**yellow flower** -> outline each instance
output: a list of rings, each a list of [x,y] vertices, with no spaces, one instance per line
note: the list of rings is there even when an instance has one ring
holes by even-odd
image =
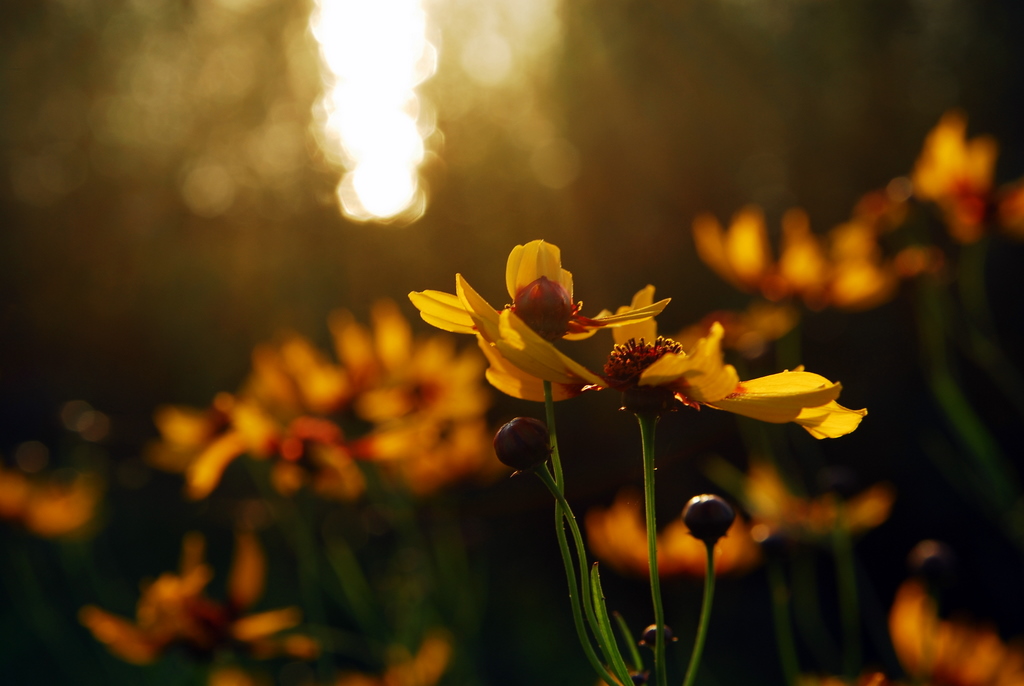
[[[936,203],[944,214],[951,235],[960,243],[972,243],[982,236],[991,208],[994,170],[998,149],[996,141],[988,136],[979,136],[968,141],[966,137],[967,118],[960,112],[952,111],[946,113],[928,135],[912,174],[913,192],[919,199]]]
[[[264,658],[282,654],[304,659],[314,658],[320,648],[314,640],[302,635],[279,637],[273,635],[300,624],[301,614],[297,608],[287,608],[245,615],[241,614],[262,595],[266,559],[256,538],[252,533],[239,533],[236,537],[235,556],[228,583],[228,602],[213,602],[202,593],[214,572],[203,560],[205,543],[201,535],[191,534],[185,537],[179,574],[165,573],[143,588],[134,623],[90,604],[80,610],[79,619],[109,650],[123,660],[137,664],[147,664],[156,660],[172,645],[186,646],[193,654],[209,657],[218,649],[239,645],[255,657]]]
[[[47,538],[81,535],[89,530],[88,526],[93,519],[102,491],[99,481],[92,475],[77,475],[70,482],[46,477],[31,479],[17,471],[5,469],[0,463],[0,518],[16,522],[32,533]]]
[[[622,573],[644,578],[649,574],[646,530],[641,511],[642,495],[628,490],[622,490],[608,509],[594,508],[587,512],[585,521],[589,546],[595,556]],[[658,573],[664,577],[679,575],[701,577],[706,571],[706,545],[692,536],[681,518],[677,518],[658,534]],[[751,538],[746,523],[738,516],[727,533],[715,546],[715,569],[717,574],[744,573],[760,561],[760,550]]]
[[[798,538],[820,538],[826,536],[839,525],[839,505],[834,494],[826,494],[813,499],[799,497],[790,490],[773,466],[765,462],[753,460],[743,484],[743,501],[757,525],[765,528],[762,532],[754,531],[757,537],[772,531],[781,531]],[[881,483],[872,486],[845,501],[842,523],[852,535],[877,527],[888,518],[896,494],[892,485]]]
[[[889,626],[893,645],[902,666],[915,682],[935,686],[1009,686],[1024,683],[1024,651],[1019,644],[1007,645],[990,625],[972,624],[962,620],[942,620],[938,617],[936,604],[919,581],[908,580],[899,588],[890,611]]]
[[[490,464],[488,442],[466,439],[481,433],[478,424],[492,401],[479,379],[485,361],[474,351],[457,351],[451,337],[439,335],[415,341],[410,327],[393,301],[381,299],[371,307],[372,330],[356,322],[350,312],[340,310],[331,314],[329,321],[339,365],[299,335],[286,335],[279,344],[258,346],[253,355],[252,373],[237,396],[221,392],[207,412],[172,406],[159,408],[154,419],[164,439],[150,448],[147,458],[159,468],[185,473],[190,498],[205,498],[217,485],[229,463],[244,453],[258,459],[274,458],[271,475],[273,486],[287,496],[308,484],[320,495],[348,500],[359,496],[366,485],[354,459],[385,460],[394,471],[402,473],[412,491],[424,494],[467,474],[470,464]],[[366,439],[345,436],[340,426],[370,424]],[[397,467],[401,460],[409,460],[409,466]],[[414,486],[408,479],[423,477]]]
[[[356,673],[344,674],[335,681],[335,686],[433,686],[438,683],[448,668],[453,650],[450,637],[444,631],[434,630],[427,633],[415,655],[410,655],[405,649],[397,648],[392,651],[392,663],[381,677],[377,677]]]
[[[660,313],[668,303],[667,299],[640,309],[621,311],[616,315],[604,310],[592,319],[580,314],[583,302],[574,302],[572,274],[561,267],[560,248],[540,240],[535,240],[523,245],[517,245],[510,253],[506,269],[506,286],[512,302],[508,309],[541,337],[549,341],[561,338],[577,340],[589,337],[599,328],[621,326],[653,317]],[[498,312],[471,287],[461,275],[456,274],[456,294],[430,290],[410,293],[409,298],[419,310],[424,321],[444,330],[459,333],[480,334],[490,343],[497,337]]]
[[[768,343],[780,339],[795,327],[799,321],[799,313],[792,304],[755,301],[745,311],[716,311],[706,316],[698,323],[690,326],[672,337],[682,345],[684,349],[692,349],[698,340],[706,336],[715,322],[719,322],[724,330],[722,344],[724,348],[734,350],[750,360],[763,354]],[[645,336],[644,340],[655,340]]]
[[[717,219],[708,213],[694,219],[693,230],[696,247],[702,260],[724,279],[744,292],[759,292],[773,302],[798,295],[810,309],[818,310],[828,306],[851,310],[865,309],[882,303],[892,296],[898,281],[893,266],[882,260],[876,234],[877,218],[861,211],[848,223],[834,229],[829,233],[828,250],[822,240],[812,233],[806,212],[792,208],[783,215],[780,259],[773,263],[763,212],[757,206],[746,206],[735,214],[728,230],[723,229]]]
[[[493,344],[502,358],[511,363],[495,367],[496,356],[490,356],[492,366],[487,378],[504,392],[527,400],[543,400],[538,379],[552,381],[556,386],[556,397],[569,397],[588,388],[613,388],[629,394],[648,395],[663,409],[670,409],[674,400],[697,409],[702,405],[773,423],[795,422],[817,438],[838,437],[854,431],[868,411],[846,409],[836,402],[842,386],[801,368],[741,382],[734,367],[724,363],[721,345],[724,329],[716,322],[707,337],[700,339],[687,354],[676,341],[659,337],[650,343],[633,339],[616,345],[599,376],[567,357],[506,310],[499,317],[499,338]]]

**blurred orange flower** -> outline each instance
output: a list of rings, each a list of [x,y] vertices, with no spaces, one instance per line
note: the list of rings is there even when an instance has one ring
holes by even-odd
[[[288,496],[307,483],[320,495],[342,499],[357,498],[366,487],[355,459],[384,461],[415,493],[428,493],[452,481],[491,467],[489,440],[480,423],[492,400],[479,381],[484,362],[475,351],[457,351],[450,337],[436,336],[416,341],[409,324],[392,301],[382,299],[371,308],[372,330],[362,325],[347,311],[332,312],[329,323],[339,364],[335,364],[302,337],[291,333],[275,344],[255,348],[251,374],[237,395],[220,393],[208,411],[169,406],[158,409],[154,419],[164,439],[150,448],[149,461],[160,468],[186,473],[188,496],[202,499],[215,488],[228,464],[243,453],[258,459],[273,458],[272,481],[277,490]],[[357,436],[346,436],[341,426],[357,429]]]
[[[646,531],[642,511],[643,496],[629,489],[620,491],[610,508],[593,508],[587,512],[585,520],[588,543],[594,555],[621,573],[646,578],[649,573]],[[658,534],[658,573],[664,577],[679,575],[702,577],[706,570],[706,548],[704,543],[692,536],[681,518],[676,518]],[[727,533],[715,546],[715,570],[717,574],[740,573],[746,572],[760,562],[760,549],[751,538],[747,524],[738,516]]]
[[[897,284],[896,272],[889,262],[883,261],[876,235],[878,222],[864,211],[830,233],[827,243],[813,233],[806,213],[798,208],[790,209],[783,215],[780,257],[777,262],[773,261],[764,215],[760,208],[750,205],[736,212],[727,231],[712,214],[702,214],[695,218],[693,225],[694,238],[699,256],[717,274],[740,290],[760,293],[771,302],[799,296],[809,308],[817,310],[829,306],[852,310],[874,307],[891,297]]]
[[[991,208],[994,170],[998,149],[996,141],[991,136],[979,136],[967,141],[966,134],[967,121],[964,113],[952,111],[945,114],[927,136],[912,174],[913,192],[919,199],[936,203],[943,213],[951,235],[960,243],[971,243],[979,239],[984,232]]]
[[[781,531],[796,538],[816,539],[826,536],[840,525],[840,506],[836,495],[830,493],[814,498],[804,498],[794,494],[772,465],[757,460],[751,462],[743,484],[742,500],[757,526],[764,526],[770,531]],[[874,485],[845,501],[842,511],[842,524],[852,534],[857,534],[878,526],[888,518],[895,496],[895,491],[891,485],[883,483]]]
[[[205,543],[201,535],[194,533],[185,537],[179,574],[165,573],[152,582],[143,585],[134,623],[92,605],[82,607],[78,618],[110,651],[125,661],[137,664],[152,663],[171,645],[181,645],[197,656],[208,658],[221,649],[239,649],[260,659],[282,654],[302,659],[312,659],[320,651],[316,640],[303,635],[273,636],[299,624],[302,616],[298,608],[287,608],[246,615],[242,614],[262,595],[266,564],[264,554],[254,533],[237,533],[234,559],[228,582],[228,600],[220,604],[203,596],[203,590],[213,576],[213,570],[203,562]]]
[[[52,476],[31,479],[18,471],[5,469],[0,463],[0,518],[18,523],[34,534],[48,538],[81,535],[88,531],[102,493],[101,484],[96,476],[78,474],[69,480],[58,479]]]
[[[397,648],[392,651],[392,663],[381,677],[377,677],[354,673],[344,674],[335,681],[335,686],[433,686],[438,683],[448,667],[452,653],[452,645],[449,636],[442,631],[436,630],[427,634],[415,655],[410,655],[405,649]]]
[[[907,580],[898,590],[891,609],[889,619],[890,634],[901,665],[915,682],[932,686],[1009,686],[1024,683],[1024,644],[1005,644],[992,626],[972,623],[962,620],[942,620],[938,617],[936,603],[919,580]]]
[[[788,303],[776,303],[761,301],[755,301],[750,304],[746,310],[740,312],[720,310],[707,315],[699,322],[688,327],[672,337],[686,349],[692,349],[699,339],[707,336],[712,326],[717,322],[721,324],[724,332],[722,342],[724,348],[733,350],[750,359],[758,357],[764,352],[768,343],[780,339],[792,330],[799,323],[799,314],[795,307]]]

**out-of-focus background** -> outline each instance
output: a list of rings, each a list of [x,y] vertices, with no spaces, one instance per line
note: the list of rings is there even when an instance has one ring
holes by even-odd
[[[405,296],[411,290],[453,290],[456,271],[498,307],[505,303],[504,262],[512,246],[540,237],[559,246],[587,314],[624,304],[648,282],[672,302],[659,319],[660,330],[673,333],[719,309],[742,309],[749,300],[698,260],[691,231],[694,216],[710,211],[724,223],[744,204],[760,204],[775,241],[783,211],[802,206],[819,234],[846,220],[861,196],[911,172],[926,135],[949,109],[965,112],[970,132],[998,139],[997,184],[1024,176],[1024,6],[1012,0],[774,0],[504,0],[423,2],[427,48],[418,58],[417,99],[398,103],[415,116],[424,151],[414,205],[394,220],[368,221],[341,209],[337,188],[346,171],[322,100],[333,84],[323,56],[336,44],[360,46],[347,18],[317,25],[315,3],[274,0],[6,0],[0,21],[0,447],[6,469],[96,471],[107,483],[99,529],[73,553],[28,547],[27,558],[3,557],[5,594],[32,594],[21,586],[34,577],[44,590],[24,614],[0,604],[0,671],[13,683],[114,683],[113,677],[150,683],[105,653],[76,619],[79,606],[96,602],[77,567],[88,557],[121,586],[119,612],[131,615],[138,582],[175,566],[182,533],[197,527],[224,539],[213,559],[227,565],[230,517],[211,500],[192,504],[181,497],[181,479],[146,465],[142,448],[157,436],[152,412],[165,403],[206,407],[220,390],[235,391],[247,375],[254,346],[290,329],[329,349],[328,313],[343,307],[365,322],[377,299],[394,298],[419,335],[431,332]],[[871,411],[856,434],[818,443],[785,426],[805,464],[853,466],[865,485],[887,479],[899,493],[890,520],[858,543],[865,615],[882,623],[905,571],[905,555],[920,538],[951,542],[962,562],[951,605],[994,622],[1004,637],[1024,633],[1020,548],[929,458],[929,440],[946,432],[921,367],[910,288],[864,312],[810,311],[803,318],[802,364],[844,384],[842,404]],[[575,637],[551,526],[550,501],[538,482],[519,477],[457,493],[458,509],[487,583],[475,663],[481,684],[593,684]],[[580,507],[608,505],[621,484],[641,484],[638,432],[611,392],[559,404],[570,499]],[[770,607],[762,572],[722,583],[705,665],[707,684],[783,682],[775,670]],[[731,416],[706,410],[666,416],[659,429],[660,506],[667,521],[694,494],[712,487],[701,460],[714,452],[743,467],[747,456]],[[994,327],[1011,361],[1024,362],[1024,293],[1018,284],[1023,244],[997,235],[983,257]],[[958,380],[1015,469],[1021,469],[1020,417],[990,379],[968,364]],[[669,619],[688,642],[696,622],[700,580],[667,581]],[[644,583],[607,573],[606,594],[637,629],[649,622]],[[495,425],[518,414],[541,416],[540,406],[499,396],[488,418]],[[890,647],[864,633],[867,660],[884,668],[897,664]],[[303,683],[309,674],[289,663],[270,673],[280,683]],[[369,67],[383,58],[369,40],[366,55],[352,53],[345,64]],[[581,360],[599,366],[604,346],[579,347]],[[822,590],[827,624],[839,626],[828,588]],[[403,21],[396,1],[389,20]]]

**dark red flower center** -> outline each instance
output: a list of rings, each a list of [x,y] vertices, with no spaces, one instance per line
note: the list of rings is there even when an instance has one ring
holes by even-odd
[[[562,285],[542,276],[519,291],[511,308],[528,326],[546,340],[552,341],[561,338],[568,332],[570,320],[575,310],[570,295]]]
[[[647,343],[642,337],[638,342],[635,338],[615,346],[603,369],[604,375],[613,387],[623,389],[636,386],[639,376],[642,372],[667,353],[683,353],[682,345],[672,339],[659,336],[653,343]]]

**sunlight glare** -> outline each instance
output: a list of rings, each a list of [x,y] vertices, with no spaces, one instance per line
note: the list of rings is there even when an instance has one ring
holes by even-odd
[[[436,50],[426,37],[426,16],[419,0],[318,0],[311,21],[311,31],[319,42],[326,90],[317,107],[321,145],[329,160],[349,169],[337,190],[344,214],[360,221],[389,219],[401,214],[422,213],[424,192],[419,187],[417,169],[424,157],[424,137],[431,134],[431,126],[420,120],[421,103],[413,89],[436,71]]]

